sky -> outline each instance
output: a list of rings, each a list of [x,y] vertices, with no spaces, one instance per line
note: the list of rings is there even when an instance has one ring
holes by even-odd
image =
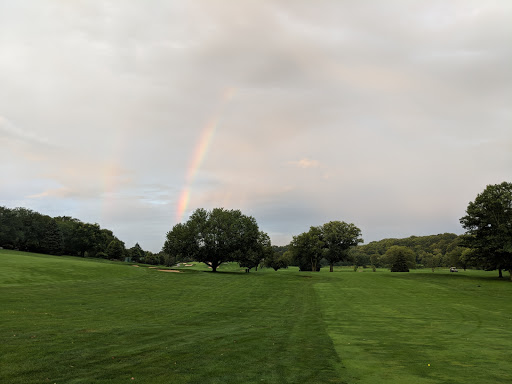
[[[365,241],[463,231],[459,222],[469,202],[488,185],[512,180],[512,2],[508,0],[427,0],[211,1],[0,0],[0,207],[25,207],[50,216],[71,216],[112,230],[129,248],[138,242],[143,249],[158,252],[175,223],[184,222],[196,208],[240,209],[244,214],[253,216],[275,245],[283,245],[310,227],[338,219],[359,226]]]

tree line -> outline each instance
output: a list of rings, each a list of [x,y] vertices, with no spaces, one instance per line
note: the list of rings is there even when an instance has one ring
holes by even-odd
[[[291,264],[296,265],[303,271],[319,271],[322,259],[328,260],[332,272],[334,263],[346,259],[350,248],[363,241],[360,237],[362,231],[353,224],[337,221],[333,221],[317,227],[311,227],[309,231],[294,237],[286,252],[279,252],[276,247],[272,247],[269,235],[260,230],[254,217],[242,214],[240,210],[227,210],[223,208],[216,208],[210,211],[201,208],[194,211],[187,223],[180,223],[174,226],[172,230],[167,233],[163,251],[167,254],[173,255],[178,259],[193,260],[204,263],[215,272],[222,263],[232,261],[236,262],[248,272],[253,268],[260,266],[270,267],[276,270],[286,267]]]
[[[393,247],[403,247],[408,249],[407,256],[410,260],[409,264],[414,268],[427,268],[448,267],[452,266],[463,268],[467,267],[469,261],[467,257],[468,248],[464,247],[462,243],[462,236],[451,233],[425,236],[413,236],[401,239],[393,238],[384,239],[379,241],[374,241],[351,250],[351,259],[352,263],[358,266],[367,267],[371,266],[380,267],[390,267],[392,260],[388,253],[389,249]]]
[[[115,260],[123,260],[130,259],[136,262],[143,261],[150,264],[161,264],[170,263],[174,261],[162,254],[155,254],[143,250],[137,242],[132,248],[127,249],[124,242],[115,236],[111,230],[100,227],[98,223],[91,224],[72,217],[66,216],[51,217],[29,209],[21,207],[11,209],[0,205],[0,248],[56,255],[64,255],[84,257],[94,257]]]
[[[289,245],[281,247],[271,245],[268,235],[260,231],[254,218],[244,215],[239,211],[229,211],[219,208],[209,211],[197,209],[187,222],[178,224],[169,232],[163,250],[177,258],[187,258],[206,263],[214,272],[222,262],[236,261],[248,270],[259,265],[277,270],[292,265],[298,266],[301,271],[318,271],[322,266],[329,265],[331,273],[335,265],[353,264],[354,268],[371,266],[375,271],[377,267],[386,267],[394,271],[407,271],[411,268],[431,268],[433,273],[437,267],[474,267],[498,271],[501,278],[503,270],[508,270],[512,276],[512,184],[506,182],[496,185],[490,185],[470,203],[460,222],[466,233],[460,236],[450,233],[427,236],[413,236],[402,239],[386,239],[359,246],[363,242],[360,229],[353,224],[335,220],[320,226],[312,226],[308,231],[293,237]]]
[[[359,267],[386,267],[394,271],[407,271],[411,268],[431,268],[433,272],[439,267],[455,266],[461,268],[474,267],[498,271],[501,278],[503,269],[509,271],[512,279],[512,183],[504,182],[496,185],[489,185],[469,205],[460,222],[466,233],[460,236],[450,233],[427,236],[413,236],[402,239],[385,239],[362,245],[361,230],[353,224],[340,221],[332,221],[319,226],[313,226],[306,232],[295,236],[287,246],[272,246],[269,235],[260,230],[256,221],[253,217],[242,214],[240,210],[227,210],[219,207],[209,211],[201,208],[194,211],[187,222],[176,224],[167,234],[162,251],[156,254],[144,250],[137,244],[129,250],[110,230],[66,216],[52,217],[24,208],[13,208],[0,207],[0,246],[4,248],[58,255],[62,254],[85,257],[97,257],[171,266],[180,261],[192,261],[204,262],[215,272],[222,263],[235,261],[248,272],[253,268],[266,267],[276,270],[292,265],[298,266],[301,271],[317,271],[324,266],[329,266],[332,272],[335,265],[354,265],[355,269]]]
[[[434,271],[437,267],[450,266],[467,267],[469,262],[468,249],[463,246],[461,237],[450,233],[428,236],[414,236],[404,239],[387,239],[372,242],[366,245],[357,245],[363,242],[360,229],[354,224],[341,221],[332,221],[319,226],[312,226],[308,231],[295,236],[289,244],[284,246],[273,246],[268,235],[260,230],[254,217],[244,215],[238,210],[226,210],[222,208],[216,208],[210,211],[201,208],[196,210],[187,222],[177,224],[167,233],[163,251],[177,260],[203,262],[215,272],[223,262],[236,262],[248,272],[253,268],[265,267],[277,270],[291,266],[296,266],[302,271],[318,271],[327,265],[332,273],[334,265],[350,265],[366,267],[385,267],[395,270],[429,267]]]

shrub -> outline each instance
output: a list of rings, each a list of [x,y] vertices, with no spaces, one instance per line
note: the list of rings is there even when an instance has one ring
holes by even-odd
[[[409,272],[409,269],[407,264],[407,260],[405,255],[402,251],[396,255],[396,257],[391,268],[391,272]]]
[[[106,253],[102,252],[98,252],[96,255],[97,258],[101,258],[106,259],[108,258],[108,255]]]
[[[391,246],[386,252],[383,258],[390,267],[392,272],[409,272],[409,268],[415,268],[415,255],[413,251],[409,248],[404,246]]]

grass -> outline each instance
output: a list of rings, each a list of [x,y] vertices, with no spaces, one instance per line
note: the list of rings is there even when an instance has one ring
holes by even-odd
[[[446,271],[417,271],[407,274],[392,274],[386,271],[355,273],[350,269],[337,269],[333,272],[301,273],[295,269],[244,273],[235,264],[223,265],[217,274],[208,273],[203,264],[180,268],[185,273],[164,273],[152,269],[107,261],[40,255],[0,250],[0,382],[5,383],[281,383],[492,383],[511,381],[509,354],[512,344],[512,283],[498,280],[493,272],[471,271],[452,274]]]
[[[512,381],[512,374],[509,369],[512,328],[512,283],[495,279],[496,273],[473,271],[451,274],[447,271],[417,271],[407,274],[377,273],[374,279],[370,274],[327,276],[326,281],[314,285],[323,303],[325,321],[337,352],[344,364],[347,382],[373,383],[503,383]]]

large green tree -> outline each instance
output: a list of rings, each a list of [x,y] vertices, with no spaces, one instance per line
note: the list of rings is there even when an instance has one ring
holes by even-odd
[[[292,252],[288,250],[282,253],[276,251],[274,247],[273,248],[272,253],[267,255],[264,260],[264,266],[268,268],[272,268],[276,271],[282,268],[287,268],[293,261],[293,256]]]
[[[216,208],[210,211],[200,208],[193,212],[187,223],[175,225],[171,231],[167,233],[166,241],[163,248],[163,252],[185,256],[206,264],[215,272],[221,263],[229,261],[238,261],[245,257],[245,254],[258,248],[260,232],[255,219],[250,216],[243,215],[240,210],[227,210],[223,208]]]
[[[466,231],[463,241],[463,245],[473,249],[472,255],[475,261],[487,269],[491,270],[498,269],[501,277],[501,269],[509,270],[511,281],[512,279],[512,183],[504,182],[503,183],[494,185],[488,185],[482,193],[478,194],[474,201],[470,202],[466,210],[466,215],[461,218],[460,222],[462,226]]]
[[[358,244],[363,242],[361,235],[361,230],[353,224],[340,221],[332,221],[325,224],[321,227],[323,246],[325,248],[324,257],[329,262],[330,268],[330,272],[333,272],[334,263],[347,259],[348,254],[348,250]]]
[[[260,263],[265,259],[269,257],[273,254],[270,237],[264,232],[260,230],[258,237],[257,242],[252,248],[245,252],[241,252],[238,257],[239,266],[245,268],[248,273],[252,268],[257,268]]]
[[[86,251],[89,256],[94,256],[95,254],[97,244],[101,241],[101,231],[100,227],[97,223],[93,224],[87,223],[80,223],[76,226],[72,236],[74,237],[73,242],[74,240],[75,252],[79,253],[81,257],[85,257]],[[123,244],[123,250],[124,248],[124,242]]]
[[[293,237],[293,238],[290,244],[290,250],[293,254],[295,263],[298,265],[301,271],[319,271],[321,267],[320,261],[324,255],[324,242],[322,238],[322,230],[320,226],[312,226],[309,231]]]
[[[320,270],[320,262],[323,257],[329,262],[331,273],[333,270],[334,263],[347,259],[349,249],[363,241],[360,229],[354,225],[339,221],[332,221],[320,226],[312,226],[309,231],[293,237],[290,245],[290,249],[293,254],[295,262],[301,271],[316,271]]]

